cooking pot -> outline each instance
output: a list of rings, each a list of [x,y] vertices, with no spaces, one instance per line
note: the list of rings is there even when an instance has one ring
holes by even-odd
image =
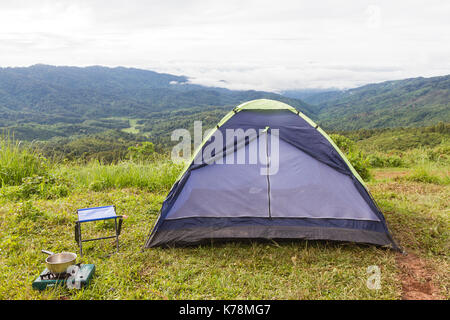
[[[49,258],[48,256],[45,261],[48,269],[51,273],[58,274],[65,273],[68,267],[75,264],[77,256],[75,253],[67,252],[58,253],[56,254],[52,252],[46,250],[42,250],[42,252],[48,254]]]

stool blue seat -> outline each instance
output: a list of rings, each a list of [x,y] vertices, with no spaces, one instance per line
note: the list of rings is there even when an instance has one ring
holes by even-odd
[[[105,206],[89,208],[79,209],[77,210],[78,216],[78,221],[81,222],[85,222],[92,221],[109,219],[116,218],[117,216],[115,211],[115,207],[112,205],[110,206]]]
[[[77,209],[78,220],[76,221],[75,232],[75,239],[79,246],[80,256],[82,256],[82,244],[83,242],[113,238],[116,238],[116,247],[118,253],[119,247],[119,237],[121,229],[122,221],[122,216],[116,214],[115,205],[111,205],[109,206],[105,206]],[[106,220],[109,219],[115,219],[115,235],[111,236],[97,238],[91,239],[83,239],[81,233],[81,224],[83,223],[102,220]]]

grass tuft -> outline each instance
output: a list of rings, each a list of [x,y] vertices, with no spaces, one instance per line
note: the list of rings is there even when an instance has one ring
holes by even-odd
[[[182,166],[173,163],[169,160],[162,160],[157,162],[148,162],[136,163],[129,161],[123,162],[116,165],[104,165],[97,161],[94,161],[84,166],[65,167],[61,173],[68,176],[81,188],[88,189],[94,191],[101,191],[116,188],[126,188],[135,187],[154,192],[161,192],[168,191],[176,179],[179,173],[182,169]]]
[[[434,174],[430,168],[423,166],[418,167],[414,168],[410,174],[403,177],[396,178],[398,180],[402,180],[415,182],[428,183],[442,185],[450,185],[450,177],[447,172],[441,175]]]
[[[0,181],[2,186],[9,185],[17,185],[21,184],[23,179],[35,175],[46,175],[49,169],[47,160],[29,148],[22,145],[20,141],[16,141],[8,134],[4,134],[0,136]]]

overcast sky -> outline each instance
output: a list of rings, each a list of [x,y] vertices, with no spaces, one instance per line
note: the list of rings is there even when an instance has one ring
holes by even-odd
[[[450,73],[450,0],[436,1],[374,1],[357,0],[335,1],[313,0],[304,1],[262,0],[218,0],[193,1],[183,0],[141,1],[137,0],[117,1],[113,0],[59,1],[14,0],[10,1],[0,0],[0,66],[27,66],[38,63],[83,66],[94,65],[134,67],[189,76],[194,83],[225,86],[234,89],[280,90],[302,88],[353,87],[372,82],[411,77],[444,75]]]

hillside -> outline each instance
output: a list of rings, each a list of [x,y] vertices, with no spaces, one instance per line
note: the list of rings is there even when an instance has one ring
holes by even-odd
[[[342,130],[352,130],[364,128],[372,128],[418,126],[432,125],[441,121],[450,122],[450,75],[438,77],[426,78],[416,78],[372,84],[344,91],[318,93],[304,98],[308,103],[317,105],[319,122],[325,129]]]
[[[367,152],[379,151],[384,152],[395,150],[402,151],[415,148],[432,148],[445,143],[450,142],[450,123],[445,123],[441,122],[436,125],[425,127],[407,127],[371,129],[363,129],[355,131],[341,132],[340,133],[357,142]]]
[[[321,102],[327,99],[332,95],[338,94],[342,91],[338,89],[328,88],[330,89],[309,89],[287,90],[281,91],[280,94],[287,97],[298,99],[300,99],[310,104],[315,105],[320,105]]]
[[[344,91],[332,89],[311,89],[282,91],[282,95],[259,91],[238,91],[190,84],[187,77],[123,67],[111,68],[96,66],[82,68],[78,67],[59,67],[43,65],[21,68],[0,68],[0,128],[14,133],[16,138],[29,141],[77,138],[87,135],[96,135],[112,130],[141,134],[159,144],[168,144],[171,130],[179,128],[191,128],[194,120],[203,120],[205,126],[212,126],[233,107],[245,101],[260,98],[266,98],[284,101],[305,113],[327,130],[337,131],[376,128],[424,126],[450,121],[450,76],[427,78],[416,78],[372,84]]]
[[[111,129],[124,129],[130,127],[129,119],[148,119],[153,112],[168,112],[181,109],[228,106],[229,109],[242,102],[259,98],[268,98],[283,101],[292,105],[309,115],[314,117],[314,109],[302,101],[285,97],[274,93],[255,91],[236,91],[190,84],[186,77],[159,73],[151,71],[120,67],[114,68],[95,66],[82,68],[76,67],[59,67],[44,65],[36,65],[25,68],[0,68],[0,126],[16,132],[18,138],[27,140],[38,139],[46,140],[55,137],[68,137],[72,135],[96,133]]]

